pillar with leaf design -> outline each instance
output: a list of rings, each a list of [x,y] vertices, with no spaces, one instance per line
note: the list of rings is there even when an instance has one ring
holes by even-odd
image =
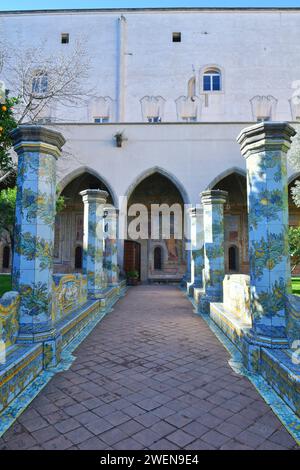
[[[252,329],[246,337],[248,344],[248,366],[253,369],[257,368],[257,349],[254,345],[262,345],[281,348],[287,346],[287,316],[286,297],[290,289],[291,276],[288,237],[288,198],[287,159],[286,155],[291,143],[291,137],[295,135],[295,130],[286,122],[263,122],[242,130],[237,139],[241,147],[241,153],[246,158],[247,172],[248,206],[249,241],[250,275],[250,303],[252,322]]]
[[[103,297],[103,289],[106,284],[106,275],[104,270],[103,257],[103,253],[104,229],[103,224],[104,210],[108,194],[107,192],[97,189],[88,189],[80,192],[84,205],[84,230],[83,253],[83,273],[87,275],[87,282],[88,296],[95,299]]]
[[[44,366],[48,367],[57,363],[60,357],[61,337],[57,335],[52,320],[53,252],[54,238],[54,229],[56,206],[56,161],[60,154],[65,141],[61,133],[41,126],[23,125],[14,130],[12,134],[14,148],[18,155],[16,214],[12,280],[14,289],[20,293],[19,328],[18,342],[27,343],[42,342],[44,346]]]
[[[118,211],[114,206],[110,206],[105,209],[106,215],[105,219],[105,223],[107,227],[107,231],[105,233],[105,267],[107,274],[107,281],[108,285],[117,285],[119,278],[119,272],[117,256],[118,255],[117,240]]]
[[[209,306],[210,302],[221,302],[223,297],[223,281],[225,273],[224,252],[224,205],[226,202],[228,194],[226,191],[218,190],[208,190],[201,193],[201,200],[203,207],[204,243],[204,270],[203,283],[204,293],[200,300],[199,309],[200,313],[209,313]]]

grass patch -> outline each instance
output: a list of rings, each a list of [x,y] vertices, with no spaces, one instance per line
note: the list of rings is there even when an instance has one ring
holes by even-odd
[[[292,277],[292,292],[293,294],[300,295],[300,277]]]
[[[0,274],[0,297],[6,292],[11,291],[11,277],[10,275],[6,275]]]

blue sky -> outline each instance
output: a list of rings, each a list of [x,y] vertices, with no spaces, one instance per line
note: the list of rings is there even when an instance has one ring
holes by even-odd
[[[139,7],[202,7],[250,7],[248,6],[257,7],[300,7],[300,0],[261,0],[257,1],[245,0],[233,0],[229,1],[215,0],[0,0],[0,10],[20,10],[33,9],[78,8],[119,8],[126,7],[130,8]]]

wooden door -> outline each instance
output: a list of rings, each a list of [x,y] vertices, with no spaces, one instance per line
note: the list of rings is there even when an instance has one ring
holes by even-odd
[[[141,255],[140,244],[137,242],[133,241],[125,240],[124,245],[124,270],[125,272],[134,270],[138,271],[139,275],[139,280],[140,278],[140,267]]]

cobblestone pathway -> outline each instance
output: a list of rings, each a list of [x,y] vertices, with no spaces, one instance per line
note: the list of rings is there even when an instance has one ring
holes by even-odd
[[[202,319],[192,313],[192,306],[175,286],[140,286],[131,289],[115,308],[93,331],[74,353],[77,358],[70,370],[56,375],[40,394],[1,439],[0,448],[5,449],[163,449],[276,449],[297,448],[295,442],[247,379],[236,374],[228,364],[229,355]]]

